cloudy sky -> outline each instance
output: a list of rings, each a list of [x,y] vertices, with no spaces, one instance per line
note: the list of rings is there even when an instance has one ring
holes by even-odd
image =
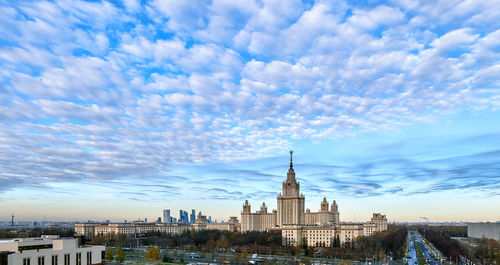
[[[367,221],[373,212],[386,213],[390,221],[418,221],[425,217],[432,221],[499,221],[500,180],[500,2],[495,0],[403,1],[320,1],[244,0],[182,1],[160,0],[86,1],[65,0],[47,1],[0,1],[0,220],[8,220],[12,212],[20,220],[117,220],[159,217],[163,209],[197,209],[220,220],[239,213],[245,199],[249,199],[254,211],[263,200],[273,209],[288,167],[288,151],[293,148],[295,169],[306,199],[306,207],[316,211],[322,198],[338,201],[342,221]]]

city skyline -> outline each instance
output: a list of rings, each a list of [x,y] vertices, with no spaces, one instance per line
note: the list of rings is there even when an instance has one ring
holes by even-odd
[[[220,221],[240,214],[242,204],[247,198],[254,209],[264,201],[270,210],[276,209],[275,199],[288,168],[288,151],[293,149],[296,177],[308,198],[305,207],[317,211],[323,198],[339,202],[342,220],[365,222],[374,211],[386,214],[389,222],[442,221],[499,221],[498,202],[500,198],[500,20],[500,4],[493,1],[440,1],[429,3],[405,1],[230,1],[75,1],[57,0],[28,2],[0,1],[0,67],[0,221],[9,221],[12,213],[19,220],[108,220],[116,221],[163,217],[163,209],[171,209],[171,216],[194,209]]]

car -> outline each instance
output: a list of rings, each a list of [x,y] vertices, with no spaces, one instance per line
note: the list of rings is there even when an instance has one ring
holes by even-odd
[[[249,262],[249,264],[260,264],[264,262],[260,259],[250,259]]]
[[[187,256],[189,257],[187,258],[193,258],[191,259],[200,258],[200,255],[195,254],[191,254]]]

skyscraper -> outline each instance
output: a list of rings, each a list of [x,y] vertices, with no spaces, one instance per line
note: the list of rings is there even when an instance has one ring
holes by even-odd
[[[293,167],[292,157],[293,151],[290,151],[290,167],[288,171],[286,181],[282,183],[283,193],[280,193],[277,199],[277,211],[278,215],[277,218],[277,222],[278,226],[286,225],[291,224],[303,224],[304,220],[305,204],[304,205],[305,198],[300,192],[300,184],[296,181],[295,174]]]
[[[181,223],[185,224],[189,224],[189,217],[188,212],[181,210],[179,210],[179,217],[178,222]]]
[[[194,210],[193,208],[190,216],[190,223],[193,224],[195,223],[196,216],[195,212],[195,208]]]
[[[172,220],[170,214],[170,210],[168,209],[164,210],[163,211],[163,222],[166,223],[172,223]]]

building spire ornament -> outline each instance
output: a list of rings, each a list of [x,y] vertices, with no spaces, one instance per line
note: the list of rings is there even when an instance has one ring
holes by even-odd
[[[293,152],[291,149],[290,154],[290,167],[287,174],[287,181],[285,182],[292,183],[296,183],[295,174],[293,167],[293,160],[292,158]]]

